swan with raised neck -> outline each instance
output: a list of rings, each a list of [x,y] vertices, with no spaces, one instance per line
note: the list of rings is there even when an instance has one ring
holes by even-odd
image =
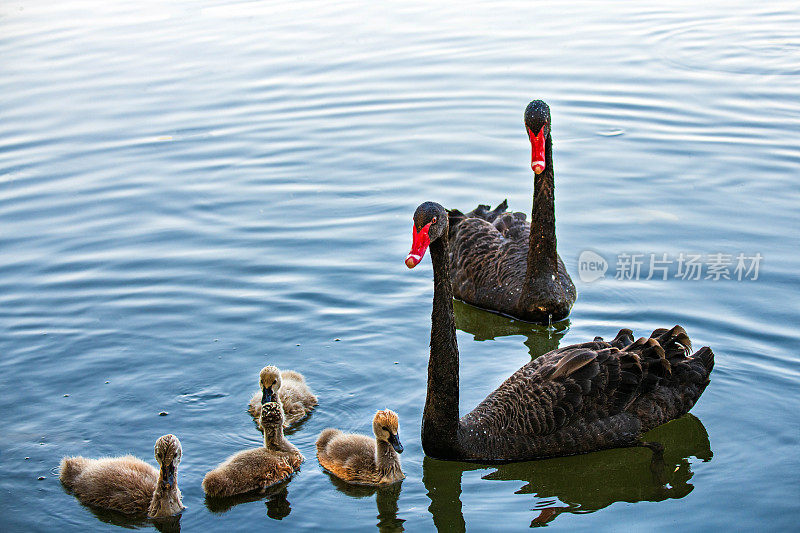
[[[466,214],[454,209],[449,212],[449,257],[451,265],[450,278],[455,298],[475,306],[526,321],[544,323],[560,320],[568,316],[577,295],[574,285],[558,253],[555,225],[555,195],[550,110],[546,103],[535,99],[526,108],[524,118],[525,126],[531,145],[531,168],[534,173],[534,191],[532,212],[530,225],[526,222],[524,213],[507,211],[508,206],[506,200],[493,210],[485,204]]]

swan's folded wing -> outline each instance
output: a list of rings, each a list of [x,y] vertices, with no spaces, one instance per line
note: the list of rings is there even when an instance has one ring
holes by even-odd
[[[597,337],[593,342],[569,346],[548,353],[520,368],[473,410],[460,421],[460,435],[467,456],[490,457],[506,460],[518,460],[579,453],[610,447],[635,445],[641,433],[684,414],[694,405],[708,383],[714,360],[713,352],[706,347],[689,356],[691,343],[682,328],[677,326],[669,330],[656,330],[651,338],[641,338],[633,343],[629,330],[622,330],[610,344]]]
[[[520,212],[514,212],[512,213],[504,213],[500,215],[494,220],[493,224],[497,231],[501,233],[505,239],[523,243],[528,243],[530,234],[530,225],[527,223],[525,214]]]
[[[505,214],[493,224],[481,218],[466,218],[457,228],[450,240],[449,252],[454,296],[478,305],[486,298],[488,303],[492,301],[494,290],[507,297],[516,289],[521,289],[524,278],[529,230],[525,223],[505,226],[504,219],[519,220],[509,214]]]
[[[684,402],[696,400],[706,383],[713,364],[713,355],[702,351],[690,357],[691,344],[683,328],[677,326],[669,330],[657,330],[651,338],[642,338],[630,343],[630,330],[622,330],[611,343],[600,340],[565,347],[546,354],[522,367],[483,401],[475,410],[482,420],[507,433],[531,436],[550,435],[567,426],[586,424],[626,412],[642,417],[642,403],[653,404],[660,412],[685,411]]]
[[[605,341],[595,341],[562,348],[544,355],[519,369],[463,419],[466,424],[477,424],[506,435],[542,436],[552,434],[567,426],[586,423],[606,418],[622,412],[640,393],[643,373],[638,354],[623,352]]]

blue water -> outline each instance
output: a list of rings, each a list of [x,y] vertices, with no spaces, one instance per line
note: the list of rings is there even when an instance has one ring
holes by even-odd
[[[8,0],[0,6],[0,431],[0,530],[110,530],[135,525],[82,506],[58,483],[57,465],[62,456],[134,453],[152,463],[153,442],[170,431],[184,443],[179,479],[186,510],[179,521],[184,531],[230,531],[248,528],[411,531],[524,530],[537,525],[574,530],[786,530],[796,528],[800,497],[798,234],[800,155],[800,10],[795,2],[541,3],[316,2],[48,2]],[[551,349],[631,327],[637,335],[681,323],[698,346],[710,345],[718,357],[711,383],[690,416],[657,429],[653,436],[667,445],[665,479],[652,474],[645,450],[614,450],[577,457],[496,467],[440,462],[423,457],[418,435],[425,390],[432,287],[429,259],[412,272],[405,267],[413,210],[426,199],[461,209],[508,199],[512,209],[530,212],[533,179],[521,113],[532,98],[546,99],[553,113],[558,246],[580,294],[569,320],[548,331],[456,304],[461,354],[461,406],[466,413],[520,365]],[[199,483],[206,471],[233,452],[259,444],[259,435],[244,408],[266,363],[302,371],[321,401],[311,417],[288,437],[308,459],[289,484],[253,501],[207,506]],[[369,433],[373,412],[386,407],[399,412],[406,478],[399,487],[379,492],[338,484],[315,462],[313,442],[325,426]],[[681,280],[673,263],[667,280],[646,278],[650,254],[681,254],[762,256],[757,279]],[[605,278],[587,283],[578,276],[578,256],[591,249],[609,263]],[[640,279],[614,279],[622,253],[642,254],[645,264]]]

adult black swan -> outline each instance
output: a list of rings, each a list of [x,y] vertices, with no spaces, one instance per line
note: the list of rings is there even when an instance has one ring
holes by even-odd
[[[448,212],[438,203],[426,202],[419,206],[414,215],[413,244],[409,257],[421,258],[429,245],[434,275],[434,290],[427,395],[422,424],[422,443],[425,454],[439,459],[486,462],[506,462],[583,453],[606,448],[645,445],[640,439],[642,433],[688,412],[707,386],[714,363],[714,353],[706,346],[691,356],[691,342],[683,328],[657,329],[648,337],[634,341],[631,330],[622,329],[611,343],[596,337],[594,341],[565,347],[549,352],[526,364],[513,374],[472,411],[459,420],[459,355],[456,339],[448,256]]]
[[[554,185],[550,110],[546,103],[537,99],[528,105],[525,112],[525,124],[532,148],[531,167],[535,174],[532,218],[529,225],[523,212],[507,212],[507,200],[491,211],[489,205],[482,205],[465,215],[457,210],[449,210],[451,280],[454,297],[472,305],[530,322],[546,323],[567,317],[576,298],[576,290],[557,251],[555,230]]]

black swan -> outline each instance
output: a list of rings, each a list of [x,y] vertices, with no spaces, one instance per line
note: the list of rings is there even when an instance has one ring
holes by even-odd
[[[531,167],[535,174],[532,218],[529,225],[523,212],[507,212],[507,200],[491,211],[489,205],[481,205],[466,215],[457,210],[449,210],[451,281],[455,298],[475,306],[529,322],[546,323],[567,317],[576,298],[576,289],[557,251],[556,242],[554,200],[554,179],[550,111],[546,103],[536,99],[528,105],[525,112],[525,124],[532,148]]]
[[[714,363],[714,353],[706,346],[691,356],[691,342],[683,328],[657,329],[646,339],[633,340],[632,331],[623,328],[611,343],[600,339],[553,350],[522,366],[472,411],[459,420],[459,361],[448,259],[448,212],[438,203],[426,202],[417,207],[414,218],[412,254],[421,258],[429,245],[434,275],[434,289],[427,394],[422,423],[422,447],[427,455],[440,459],[485,462],[507,462],[576,454],[612,447],[642,446],[655,447],[658,443],[643,443],[640,439],[642,433],[688,412],[707,386]]]

